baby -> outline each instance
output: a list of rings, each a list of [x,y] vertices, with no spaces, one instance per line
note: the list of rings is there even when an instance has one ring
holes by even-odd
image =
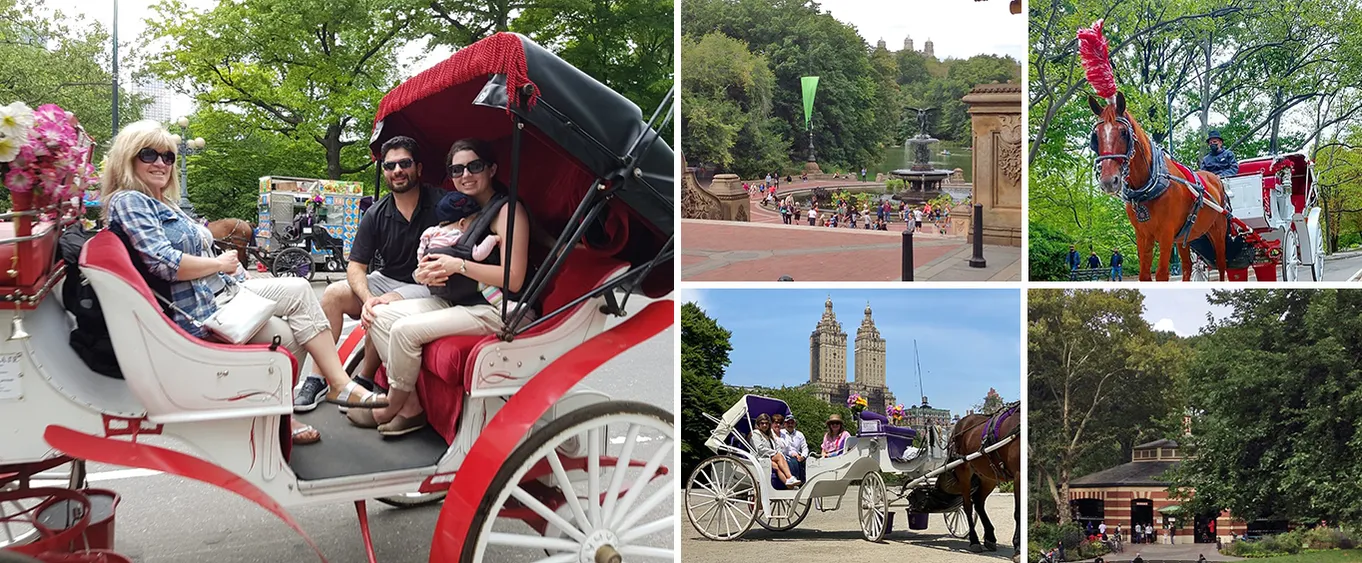
[[[436,208],[436,217],[440,222],[438,226],[428,228],[420,237],[418,248],[418,261],[422,260],[429,250],[455,245],[466,230],[477,217],[481,209],[475,201],[459,192],[449,192],[439,203]],[[472,256],[475,261],[482,261],[488,257],[499,241],[499,236],[489,235],[473,247]]]

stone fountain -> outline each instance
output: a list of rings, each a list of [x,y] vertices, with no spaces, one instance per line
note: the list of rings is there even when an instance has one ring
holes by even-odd
[[[937,197],[942,193],[941,183],[954,172],[951,170],[939,169],[930,163],[931,146],[939,141],[927,133],[928,113],[936,108],[908,108],[918,112],[919,134],[904,140],[905,159],[909,158],[911,150],[912,165],[906,169],[897,169],[890,172],[894,176],[904,180],[908,185],[904,191],[894,195],[894,199],[915,203],[925,202]]]

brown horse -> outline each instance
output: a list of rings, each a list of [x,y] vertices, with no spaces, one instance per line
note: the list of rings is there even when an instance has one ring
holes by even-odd
[[[246,246],[256,246],[255,230],[252,224],[244,220],[231,218],[207,222],[207,227],[215,240],[235,248],[238,259],[242,264],[246,264],[247,255]]]
[[[1089,96],[1090,109],[1100,118],[1093,132],[1093,145],[1098,154],[1099,178],[1103,191],[1125,199],[1127,216],[1135,231],[1140,265],[1139,280],[1169,281],[1171,250],[1176,247],[1183,264],[1183,281],[1190,280],[1192,272],[1188,242],[1207,235],[1216,255],[1215,261],[1221,281],[1225,281],[1227,217],[1206,204],[1200,205],[1194,187],[1198,176],[1204,188],[1207,202],[1228,209],[1227,198],[1219,176],[1206,171],[1197,171],[1190,176],[1165,153],[1159,151],[1159,170],[1166,170],[1169,177],[1166,190],[1160,194],[1150,191],[1155,183],[1150,181],[1155,172],[1154,147],[1145,131],[1126,110],[1125,97],[1118,92],[1113,103],[1103,106],[1095,96]],[[1150,270],[1155,244],[1161,250],[1156,274],[1152,278]]]
[[[991,415],[972,414],[961,419],[955,426],[951,435],[949,454],[952,461],[981,451],[986,447],[1013,436],[1012,441],[998,449],[961,464],[952,471],[957,491],[949,491],[966,497],[963,506],[969,526],[970,551],[977,552],[997,550],[997,539],[985,509],[985,499],[1002,482],[1018,482],[1021,468],[1020,403],[1015,403]],[[1020,559],[1020,498],[1014,499],[1014,562]],[[984,539],[982,547],[976,532],[974,516],[976,512],[984,528]],[[977,477],[977,487],[972,486]]]

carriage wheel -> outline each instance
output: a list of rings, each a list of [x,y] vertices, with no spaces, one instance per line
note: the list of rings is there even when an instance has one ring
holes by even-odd
[[[725,541],[740,537],[750,528],[758,512],[758,488],[753,473],[744,461],[730,456],[716,456],[705,460],[692,473],[686,487],[685,506],[687,517],[694,528],[705,537],[714,540]]]
[[[1312,281],[1324,281],[1325,277],[1324,264],[1325,264],[1324,247],[1324,238],[1321,232],[1319,236],[1315,236],[1310,242],[1313,248],[1314,261],[1311,267]]]
[[[624,401],[594,404],[572,411],[532,433],[499,470],[474,517],[461,558],[464,562],[484,562],[492,545],[499,552],[515,547],[542,561],[544,551],[554,554],[548,559],[565,562],[630,559],[676,560],[672,534],[677,517],[672,512],[674,475],[661,464],[672,461],[675,429],[672,414],[653,405]],[[512,518],[544,525],[545,534],[506,521]],[[531,469],[548,470],[550,475],[536,479],[524,478]],[[571,518],[560,517],[558,509],[569,508]],[[643,467],[630,465],[631,460]]]
[[[807,516],[811,503],[809,498],[799,500],[791,499],[770,500],[771,512],[768,514],[763,514],[757,517],[756,522],[768,530],[779,532],[793,529]]]
[[[0,494],[9,498],[0,501],[0,553],[12,547],[32,543],[40,538],[39,530],[19,516],[35,509],[45,498],[23,496],[20,491],[27,490],[15,481],[0,485]],[[75,459],[66,464],[69,469],[64,472],[57,468],[53,468],[33,476],[30,487],[36,482],[41,486],[64,487],[75,492],[88,486],[85,459]]]
[[[866,474],[862,480],[859,493],[858,514],[863,534],[866,539],[873,542],[882,541],[886,533],[888,514],[888,498],[886,489],[883,479],[878,472],[873,471]]]
[[[1299,268],[1301,264],[1299,238],[1299,234],[1293,224],[1286,231],[1284,239],[1281,247],[1282,253],[1281,263],[1282,267],[1282,281],[1293,282],[1299,280]]]
[[[271,273],[276,277],[297,277],[311,280],[315,272],[315,268],[310,254],[305,249],[298,247],[290,247],[282,250],[272,259]]]
[[[1210,273],[1207,263],[1201,259],[1199,255],[1194,255],[1193,258],[1191,281],[1198,282],[1203,282],[1210,281],[1209,275]]]
[[[944,514],[944,520],[950,535],[956,538],[966,538],[968,534],[968,528],[966,524],[966,516],[962,505],[955,510]]]

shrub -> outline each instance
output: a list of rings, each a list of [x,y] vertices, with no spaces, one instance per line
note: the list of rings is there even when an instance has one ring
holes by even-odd
[[[1032,523],[1029,529],[1028,546],[1033,546],[1042,551],[1054,547],[1062,540],[1066,548],[1066,556],[1073,558],[1078,557],[1078,551],[1082,549],[1081,544],[1086,541],[1082,528],[1076,523],[1070,523],[1062,526],[1043,522],[1041,523]]]
[[[1079,544],[1076,552],[1079,559],[1087,559],[1105,555],[1110,552],[1109,548],[1100,541],[1091,541],[1085,540]],[[1071,557],[1074,551],[1070,551],[1065,554]]]
[[[1338,247],[1340,250],[1354,247],[1362,244],[1362,233],[1354,232],[1349,232],[1345,233],[1341,233],[1338,237],[1337,242]]]
[[[890,193],[895,193],[904,189],[905,183],[903,179],[895,178],[891,178],[886,181],[886,191]]]

